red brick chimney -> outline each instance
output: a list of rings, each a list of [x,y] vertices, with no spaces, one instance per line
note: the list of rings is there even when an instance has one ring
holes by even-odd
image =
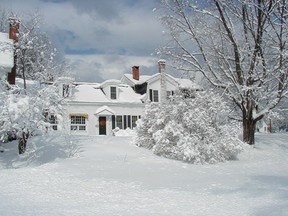
[[[16,41],[17,43],[18,41],[18,37],[20,22],[17,18],[10,17],[9,20],[10,27],[9,30],[9,38],[13,40],[14,40],[14,45]],[[8,73],[8,78],[7,76],[8,82],[9,84],[14,85],[15,85],[16,75],[16,65],[17,57],[14,48],[14,64],[13,68],[12,68],[10,73]]]
[[[18,37],[20,22],[17,18],[11,17],[9,19],[10,28],[9,29],[9,38],[15,40],[13,41],[18,42]]]
[[[139,66],[134,66],[133,65],[132,70],[133,79],[138,80],[139,80],[140,76],[139,71]]]

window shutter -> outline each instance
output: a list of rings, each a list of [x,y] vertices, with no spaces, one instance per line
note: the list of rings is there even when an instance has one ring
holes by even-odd
[[[127,117],[128,116],[124,115],[124,129],[128,128],[127,127]]]
[[[112,115],[112,129],[115,129],[115,115]]]

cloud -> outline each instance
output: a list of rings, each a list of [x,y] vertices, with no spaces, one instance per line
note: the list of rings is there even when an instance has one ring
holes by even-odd
[[[45,15],[45,19],[48,20],[47,25],[48,30],[57,38],[63,38],[63,33],[67,32],[68,33],[73,34],[73,37],[65,37],[62,43],[67,50],[84,49],[95,49],[102,54],[110,54],[143,55],[150,55],[160,43],[162,35],[161,26],[150,7],[141,7],[112,3],[120,1],[109,1],[111,4],[110,11],[107,7],[107,2],[102,4],[97,1],[90,5],[83,3],[80,8],[79,1],[75,2],[77,1],[68,1],[61,3],[47,3],[40,11]],[[110,14],[108,19],[106,14]]]
[[[77,81],[96,82],[101,82],[108,79],[119,79],[126,73],[132,73],[132,66],[140,66],[140,74],[147,74],[145,75],[157,73],[157,59],[153,57],[138,56],[130,56],[108,55],[66,55],[68,62],[75,67],[74,68],[75,77]]]
[[[157,1],[137,0],[84,0],[82,1],[76,0],[1,0],[1,7],[20,12],[31,13],[37,9],[44,19],[43,28],[52,38],[61,54],[62,52],[69,59],[75,68],[77,80],[90,81],[100,81],[104,79],[115,78],[120,78],[123,73],[130,73],[132,65],[139,65],[141,70],[146,73],[150,73],[157,64],[157,59],[150,56],[161,45],[162,37],[162,28],[153,10]]]

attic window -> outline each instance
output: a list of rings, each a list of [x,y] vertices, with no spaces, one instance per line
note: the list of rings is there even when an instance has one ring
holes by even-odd
[[[117,99],[117,94],[116,87],[110,87],[110,98],[113,99]]]
[[[62,88],[63,92],[62,90],[62,95],[64,98],[69,97],[70,88],[68,87],[70,87],[69,84],[63,84],[63,90]]]

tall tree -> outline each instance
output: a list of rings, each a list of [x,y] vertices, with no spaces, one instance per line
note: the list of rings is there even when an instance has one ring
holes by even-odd
[[[212,85],[222,90],[235,105],[239,114],[238,118],[243,122],[243,140],[249,144],[254,144],[256,123],[278,104],[287,93],[287,76],[288,72],[287,55],[287,7],[287,0],[209,0],[205,1],[183,0],[162,0],[162,14],[161,19],[171,38],[171,44],[162,48],[162,54],[166,54],[174,60],[177,68],[186,71],[200,72]]]
[[[25,17],[21,18],[10,12],[9,20],[7,16],[7,21],[20,23],[19,33],[15,34],[16,38],[14,46],[16,54],[16,64],[17,76],[22,78],[22,83],[19,82],[14,85],[10,85],[3,80],[0,80],[0,141],[4,140],[6,134],[13,133],[19,141],[18,147],[20,155],[26,151],[26,144],[29,137],[41,131],[46,131],[49,127],[47,120],[50,114],[54,114],[61,113],[61,106],[62,98],[59,96],[57,87],[52,84],[53,79],[62,74],[66,73],[69,69],[65,61],[59,62],[55,61],[55,50],[47,35],[41,29],[41,16],[37,13],[32,14],[29,18]],[[0,17],[8,14],[0,11]],[[27,79],[32,80],[28,85]]]
[[[18,37],[18,41],[15,46],[17,58],[17,76],[23,78],[24,82],[24,88],[26,88],[26,79],[35,80],[47,81],[47,78],[51,76],[51,72],[54,72],[56,50],[53,46],[46,33],[41,30],[41,17],[38,13],[34,13],[25,19],[21,19],[19,33]]]

